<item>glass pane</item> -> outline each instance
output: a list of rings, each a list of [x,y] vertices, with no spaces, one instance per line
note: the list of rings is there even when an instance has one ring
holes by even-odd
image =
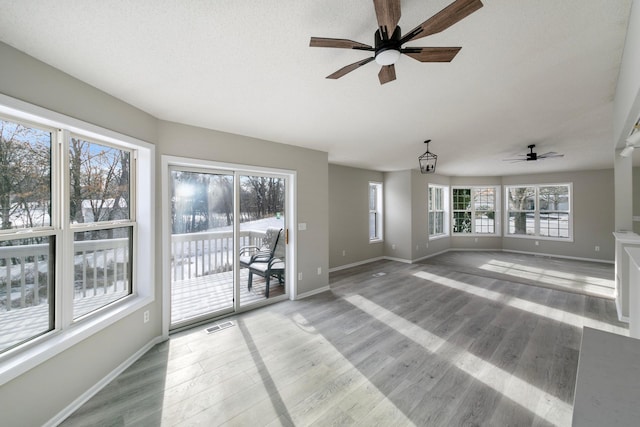
[[[132,293],[131,276],[132,254],[131,248],[133,227],[128,226],[110,229],[85,231],[74,233],[74,286],[73,315],[74,319],[105,306]]]
[[[286,242],[285,217],[285,179],[271,176],[240,176],[240,239],[239,262],[241,268],[240,275],[240,305],[244,306],[250,304],[285,293]],[[370,188],[377,188],[372,184]]]
[[[569,213],[563,213],[555,212],[553,213],[540,213],[540,235],[550,237],[569,238]]]
[[[535,235],[535,217],[533,213],[521,212],[509,212],[508,229],[508,234],[523,235]]]
[[[0,229],[8,229],[42,227],[51,225],[51,152],[52,136],[51,132],[29,127],[16,123],[0,119]]]
[[[540,211],[569,211],[569,186],[547,186],[545,187],[540,187],[539,200],[540,198]]]
[[[234,239],[233,235],[234,221],[234,208],[233,204],[234,180],[233,175],[212,174],[173,170],[171,174],[171,312],[171,325],[174,326],[233,308],[234,296]]]
[[[495,210],[495,188],[491,187],[486,188],[478,188],[474,189],[474,207],[476,211],[491,211]]]
[[[377,212],[374,211],[369,213],[369,239],[372,240],[377,238]]]
[[[71,138],[69,147],[70,189],[70,223],[88,223],[126,219],[130,219],[130,152],[87,141],[77,138]]]
[[[531,211],[535,210],[535,187],[511,187],[507,189],[507,193],[509,206],[509,210],[518,211]]]
[[[453,225],[453,233],[472,233],[471,224],[471,212],[454,212],[453,215],[454,224]]]
[[[0,353],[21,343],[50,331],[54,328],[53,316],[54,304],[53,282],[54,278],[54,236],[48,237],[8,240],[0,242]]]
[[[471,189],[453,189],[453,210],[469,210],[471,207]]]
[[[428,215],[428,231],[430,235],[436,234],[435,233],[436,226],[435,223],[435,213],[433,212],[429,212]]]
[[[495,231],[495,220],[494,222],[495,213],[490,211],[491,212],[476,212],[475,219],[475,233],[484,234],[493,234]]]
[[[369,210],[376,210],[377,208],[377,185],[373,184],[369,184]]]

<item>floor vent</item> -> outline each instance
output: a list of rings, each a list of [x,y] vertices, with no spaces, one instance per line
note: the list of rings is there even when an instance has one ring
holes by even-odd
[[[227,322],[220,323],[205,329],[205,331],[209,334],[234,326],[233,322],[229,321],[225,321]]]
[[[386,273],[384,272],[377,272],[372,275],[372,277],[381,277],[386,275]]]

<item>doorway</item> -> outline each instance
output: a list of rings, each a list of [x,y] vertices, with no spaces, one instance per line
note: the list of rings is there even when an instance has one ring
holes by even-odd
[[[236,312],[243,311],[288,298],[291,290],[293,242],[289,233],[293,207],[292,193],[294,174],[265,169],[246,169],[197,161],[163,159],[166,189],[165,249],[169,259],[164,269],[165,278],[165,307],[169,307],[165,316],[169,330],[177,330]]]

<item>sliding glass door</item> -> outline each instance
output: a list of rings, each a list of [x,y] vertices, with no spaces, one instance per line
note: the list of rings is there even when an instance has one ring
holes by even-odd
[[[278,299],[288,293],[286,282],[288,237],[286,208],[288,175],[260,173],[237,170],[218,170],[201,167],[171,166],[169,172],[170,283],[170,329],[176,329]]]

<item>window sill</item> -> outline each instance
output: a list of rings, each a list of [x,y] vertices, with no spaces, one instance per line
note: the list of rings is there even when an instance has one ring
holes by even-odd
[[[382,239],[371,239],[373,240],[369,240],[369,244],[382,243],[385,241]]]
[[[61,331],[54,331],[44,335],[30,344],[11,350],[0,358],[1,365],[0,370],[0,387],[51,358],[139,310],[153,302],[153,296],[133,296],[132,297],[101,313],[79,322]]]

